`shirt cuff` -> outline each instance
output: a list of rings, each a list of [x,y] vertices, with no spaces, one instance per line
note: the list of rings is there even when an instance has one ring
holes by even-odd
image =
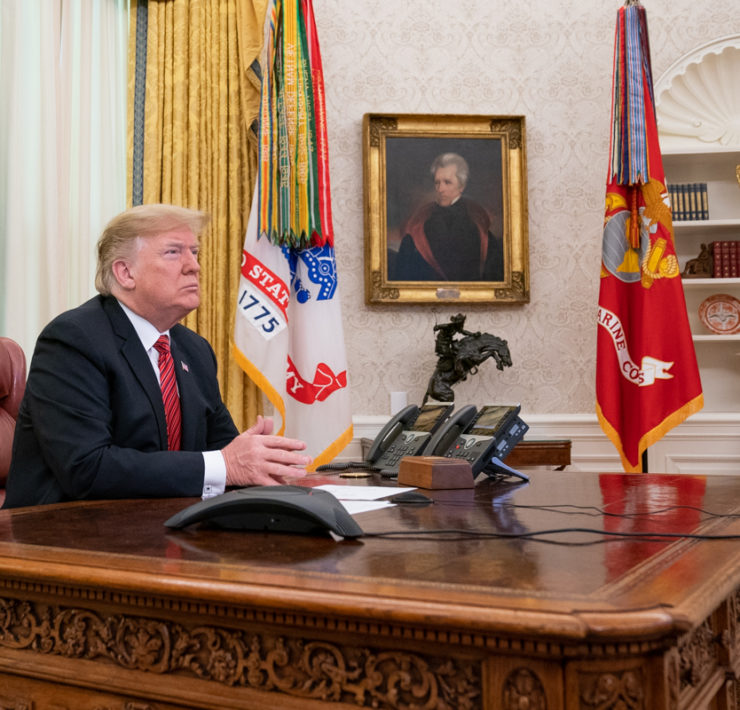
[[[207,499],[224,493],[226,484],[226,466],[224,458],[220,450],[202,452],[204,460],[204,480],[202,498]]]

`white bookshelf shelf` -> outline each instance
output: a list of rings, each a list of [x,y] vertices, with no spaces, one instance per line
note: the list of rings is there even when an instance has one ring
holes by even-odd
[[[740,286],[740,278],[683,278],[682,281],[684,289],[696,289],[709,287],[714,290],[729,287]]]
[[[726,218],[724,219],[688,220],[674,220],[672,223],[674,231],[679,231],[700,229],[704,228],[709,230],[727,227],[736,227],[740,230],[740,218]],[[738,192],[738,198],[740,201],[740,186]]]
[[[692,337],[694,342],[732,342],[730,341],[740,342],[740,334],[730,335],[722,335],[700,334],[694,334]]]

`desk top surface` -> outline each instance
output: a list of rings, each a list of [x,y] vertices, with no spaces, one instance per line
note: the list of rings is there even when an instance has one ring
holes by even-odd
[[[378,612],[419,622],[437,618],[458,628],[497,629],[523,624],[568,637],[609,637],[632,627],[635,637],[680,632],[700,622],[723,599],[740,586],[740,547],[737,539],[703,540],[692,537],[668,539],[611,536],[590,530],[629,534],[740,535],[740,477],[535,471],[529,484],[483,480],[472,490],[423,491],[436,501],[428,507],[401,506],[360,514],[356,519],[366,533],[403,531],[403,537],[371,538],[337,542],[328,537],[212,530],[196,525],[177,532],[163,527],[163,522],[194,499],[93,501],[0,511],[0,578],[47,584],[80,585],[221,603],[266,606],[287,611],[377,616]],[[315,476],[314,482],[364,485],[367,481]],[[479,537],[448,533],[443,530],[479,531]],[[545,536],[519,537],[544,530],[557,531]],[[488,537],[492,533],[503,533],[509,537]]]

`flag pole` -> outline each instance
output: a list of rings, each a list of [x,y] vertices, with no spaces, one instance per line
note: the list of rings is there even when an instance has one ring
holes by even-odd
[[[641,473],[648,473],[648,446],[643,451],[641,455]],[[640,0],[625,0],[624,7],[631,7],[640,5]]]

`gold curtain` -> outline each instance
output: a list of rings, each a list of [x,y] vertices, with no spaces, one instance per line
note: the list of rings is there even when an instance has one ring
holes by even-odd
[[[259,112],[259,86],[250,67],[260,57],[267,0],[132,0],[129,48],[129,114],[128,125],[130,166],[128,202],[132,203],[134,131],[135,77],[137,54],[137,18],[146,24],[145,46],[146,50],[143,137],[137,144],[141,157],[140,196],[143,203],[165,202],[203,210],[211,214],[211,222],[201,242],[201,306],[186,318],[185,324],[204,336],[213,346],[219,365],[219,380],[224,400],[240,430],[248,426],[262,409],[262,395],[235,362],[231,354],[232,330],[243,243],[256,175],[257,151],[256,135],[249,129]],[[138,44],[140,63],[143,59],[141,35]]]

